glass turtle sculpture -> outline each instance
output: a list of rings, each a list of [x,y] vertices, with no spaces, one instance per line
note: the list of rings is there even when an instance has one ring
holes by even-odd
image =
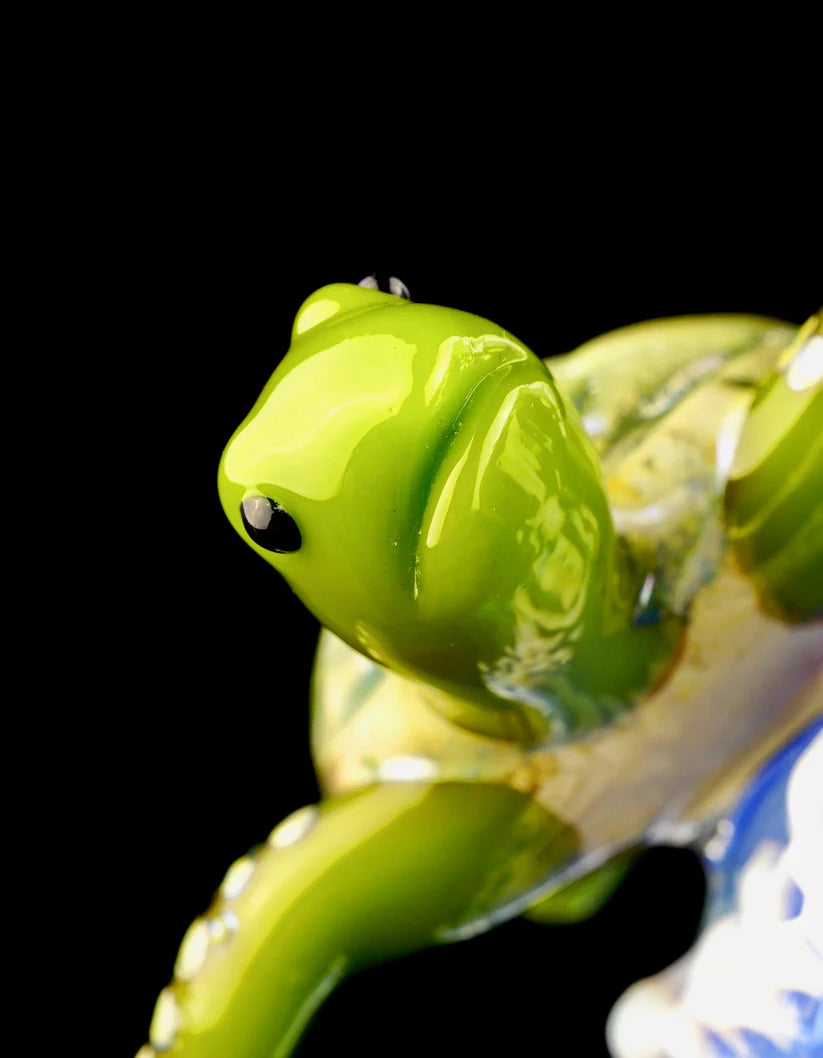
[[[802,326],[745,315],[687,317],[640,323],[593,340],[547,365],[505,330],[475,315],[410,301],[400,283],[385,292],[368,283],[324,286],[298,309],[290,349],[224,452],[218,475],[221,501],[237,533],[279,571],[323,625],[313,684],[313,750],[324,799],[279,823],[266,843],[232,866],[210,910],[195,921],[183,939],[172,984],[160,994],[142,1058],[281,1058],[291,1053],[313,1013],[342,977],[364,966],[439,942],[465,938],[523,912],[548,921],[587,916],[607,897],[633,850],[652,842],[698,843],[720,877],[738,877],[759,839],[756,826],[744,856],[717,852],[740,798],[756,797],[758,770],[789,744],[817,754],[817,771],[806,766],[805,801],[821,798],[819,718],[823,707],[823,339],[820,314]],[[635,1007],[652,1002],[642,987],[619,1004],[608,1030],[615,1055],[679,1053],[638,1033]],[[823,994],[811,973],[790,993],[798,1015],[782,1038],[786,1046],[815,1046]],[[692,1018],[696,1054],[774,1053],[728,1049],[729,1033],[750,1032],[743,1013],[722,1032]],[[805,926],[823,983],[822,924],[806,915]],[[665,995],[672,1010],[689,974],[683,969]],[[823,835],[823,822],[806,827],[805,848]]]

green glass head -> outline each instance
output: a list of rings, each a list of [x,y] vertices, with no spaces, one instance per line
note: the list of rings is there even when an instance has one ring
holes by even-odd
[[[610,618],[602,587],[613,579],[614,553],[611,522],[595,454],[542,361],[500,327],[468,313],[415,303],[370,288],[340,284],[321,288],[301,306],[294,324],[291,347],[223,454],[219,474],[220,497],[228,517],[242,537],[282,574],[320,621],[350,645],[376,661],[465,702],[471,726],[494,731],[542,727],[544,674],[566,669],[579,644],[602,633]]]

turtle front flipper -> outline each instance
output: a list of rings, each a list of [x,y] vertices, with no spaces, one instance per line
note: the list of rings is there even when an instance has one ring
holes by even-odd
[[[150,1031],[151,1043],[141,1050],[140,1058],[161,1054],[182,1058],[283,1058],[290,1054],[311,1017],[338,982],[355,970],[435,943],[480,931],[507,906],[516,914],[525,895],[554,863],[558,871],[575,856],[576,842],[573,832],[523,794],[501,785],[488,783],[397,783],[371,787],[299,811],[278,826],[264,845],[231,867],[210,911],[190,926],[177,957],[174,982],[160,993]]]
[[[804,325],[774,371],[759,388],[739,442],[725,496],[725,506],[730,541],[739,564],[753,579],[764,608],[794,622],[823,617],[823,309]]]

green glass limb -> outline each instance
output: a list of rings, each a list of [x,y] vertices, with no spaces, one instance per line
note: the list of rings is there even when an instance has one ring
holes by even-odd
[[[823,311],[804,325],[772,374],[758,390],[740,440],[725,495],[725,509],[731,546],[741,567],[753,578],[765,609],[795,622],[823,616]]]
[[[231,867],[211,910],[191,926],[180,949],[173,982],[159,997],[151,1030],[151,1048],[176,1058],[287,1058],[318,1006],[345,975],[371,964],[483,929],[502,907],[516,904],[539,878],[568,864],[578,847],[573,831],[524,795],[502,785],[453,783],[435,785],[398,783],[368,788],[296,814],[277,827],[266,844]]]
[[[632,849],[619,854],[597,869],[582,877],[559,888],[524,912],[524,917],[536,922],[548,924],[572,923],[584,920],[592,916],[606,903],[623,879],[637,855],[637,851]]]

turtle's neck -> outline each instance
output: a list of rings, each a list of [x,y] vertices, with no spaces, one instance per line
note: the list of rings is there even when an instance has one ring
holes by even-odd
[[[567,506],[555,497],[541,505],[521,535],[536,547],[529,576],[517,585],[505,605],[495,599],[494,614],[498,629],[502,628],[501,614],[509,621],[500,639],[505,644],[495,660],[478,665],[481,678],[475,685],[441,682],[438,689],[424,688],[422,692],[431,705],[454,722],[475,732],[520,742],[561,743],[607,723],[659,685],[675,661],[684,626],[683,619],[659,607],[653,575],[636,565],[617,535],[605,491]]]

